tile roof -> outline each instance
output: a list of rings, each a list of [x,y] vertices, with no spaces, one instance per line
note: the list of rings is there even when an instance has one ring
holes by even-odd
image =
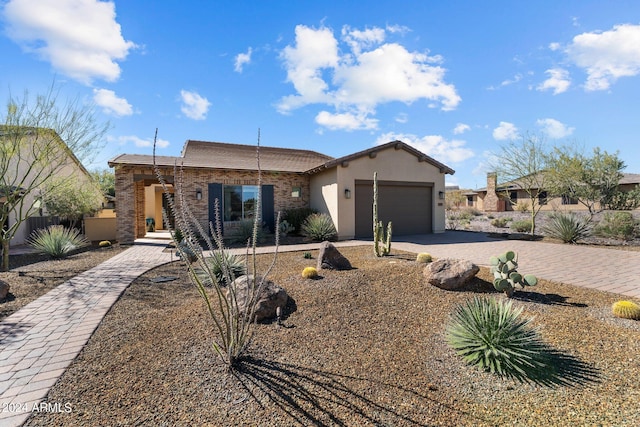
[[[430,164],[440,169],[441,173],[453,174],[454,170],[430,157],[401,141],[394,141],[336,159],[314,151],[296,149],[269,147],[260,146],[260,163],[262,170],[271,171],[307,173],[314,173],[330,168],[357,158],[373,154],[378,151],[390,148],[402,149],[416,156],[419,160]],[[180,157],[166,156],[156,156],[157,165],[164,166],[182,165],[186,167],[249,170],[256,170],[256,145],[246,145],[188,140],[185,144]],[[108,162],[111,167],[117,164],[125,164],[149,166],[153,165],[153,155],[123,154],[112,159]]]
[[[246,145],[188,140],[184,146],[181,157],[157,156],[156,160],[159,165],[164,166],[182,165],[186,167],[244,170],[256,170],[256,145]],[[332,159],[332,157],[309,150],[292,149],[260,146],[260,164],[263,171],[297,172],[301,173],[323,164]],[[109,161],[110,166],[118,164],[153,165],[153,155],[124,154],[116,157]]]

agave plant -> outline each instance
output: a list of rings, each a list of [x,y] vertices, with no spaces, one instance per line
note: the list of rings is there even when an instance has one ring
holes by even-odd
[[[35,249],[48,255],[53,258],[61,258],[66,257],[72,251],[89,245],[91,243],[76,229],[65,228],[61,225],[53,225],[43,229],[39,229],[34,231],[28,240],[28,244]]]
[[[498,301],[494,298],[474,298],[465,304],[457,307],[447,327],[447,342],[467,363],[478,366],[486,371],[507,377],[512,377],[521,381],[526,381],[530,378],[540,378],[547,367],[546,354],[546,347],[539,338],[536,330],[529,326],[531,320],[521,317],[522,308],[514,308],[511,301]]]
[[[332,219],[328,214],[311,214],[304,222],[301,229],[303,235],[315,241],[320,241],[331,240],[337,236],[337,232]]]
[[[206,264],[203,269],[197,269],[196,271],[203,283],[208,286],[212,285],[212,280],[214,277],[219,285],[227,285],[240,276],[245,275],[247,271],[244,257],[232,253],[228,251],[216,251],[211,253],[212,256],[204,260]],[[205,271],[208,267],[209,271]]]
[[[591,225],[589,219],[584,217],[578,216],[572,213],[567,213],[557,212],[549,215],[549,222],[542,228],[544,235],[561,240],[565,243],[577,243],[578,241],[587,237],[591,234]]]

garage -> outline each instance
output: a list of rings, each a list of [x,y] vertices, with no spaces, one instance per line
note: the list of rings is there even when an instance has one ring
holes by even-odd
[[[393,235],[398,236],[404,235],[432,233],[433,183],[404,182],[394,181],[378,181],[378,218],[386,225],[389,221],[393,221]],[[372,229],[373,215],[372,211],[373,195],[373,180],[355,180],[355,233],[357,238],[370,238],[374,235]]]

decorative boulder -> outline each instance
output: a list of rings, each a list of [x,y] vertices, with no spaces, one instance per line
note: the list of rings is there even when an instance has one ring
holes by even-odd
[[[9,292],[10,288],[9,284],[1,280],[0,281],[0,301],[1,301],[5,300]]]
[[[317,269],[344,270],[350,270],[352,267],[348,259],[344,257],[332,243],[326,241],[321,244],[319,252],[317,264]]]
[[[453,259],[440,259],[426,266],[422,273],[430,284],[442,289],[449,290],[455,290],[461,288],[475,276],[479,272],[479,267],[469,261]]]
[[[259,286],[262,280],[262,285],[257,301],[254,320],[259,321],[276,317],[276,312],[279,307],[284,309],[288,300],[288,295],[284,289],[271,281],[264,279],[260,276],[254,281],[254,275],[244,275],[235,279],[230,286],[236,290],[236,296],[240,311],[244,312],[247,308],[250,290],[254,286]],[[229,290],[227,290],[227,297],[229,297]]]

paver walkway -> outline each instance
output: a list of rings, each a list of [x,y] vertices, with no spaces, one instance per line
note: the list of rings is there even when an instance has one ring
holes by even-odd
[[[176,259],[174,255],[164,251],[167,240],[139,239],[131,248],[66,282],[0,322],[0,427],[20,426],[29,416],[35,405],[46,404],[48,410],[66,410],[63,402],[43,402],[49,390],[79,353],[112,305],[134,279],[151,268]],[[549,280],[607,291],[640,298],[640,252],[634,252],[535,242],[490,239],[481,233],[449,232],[441,234],[401,237],[395,238],[392,248],[414,252],[428,252],[438,259],[447,257],[467,259],[479,265],[487,265],[489,256],[511,250],[518,252],[521,271]],[[280,247],[281,252],[318,249],[318,243]],[[353,241],[336,242],[337,247],[371,244],[371,241]],[[273,248],[259,248],[258,253],[272,252]]]

